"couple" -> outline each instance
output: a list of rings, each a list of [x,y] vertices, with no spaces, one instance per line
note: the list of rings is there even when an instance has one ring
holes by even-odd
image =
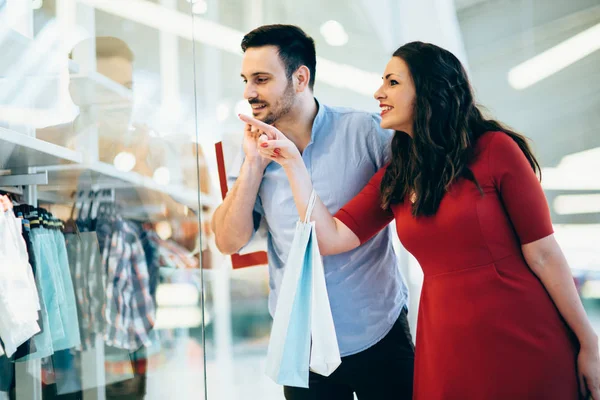
[[[536,173],[540,169],[524,137],[487,118],[477,109],[466,73],[456,57],[435,45],[413,42],[398,48],[386,67],[381,88],[374,95],[382,107],[381,119],[369,113],[320,105],[313,96],[316,64],[314,42],[301,29],[283,24],[260,27],[244,36],[242,72],[246,98],[251,103],[254,117],[239,116],[246,124],[243,145],[245,157],[231,178],[234,184],[223,204],[216,210],[213,223],[218,247],[225,253],[238,252],[251,238],[262,218],[267,223],[270,278],[270,312],[274,311],[284,266],[294,233],[295,222],[304,215],[313,188],[319,196],[313,212],[343,364],[329,378],[310,373],[309,389],[284,387],[287,400],[305,399],[352,400],[354,392],[360,400],[410,399],[425,400],[465,400],[576,399],[585,395],[600,400],[600,366],[597,338],[581,305],[567,264],[554,237],[547,204]],[[419,309],[417,347],[414,351],[407,321],[407,290],[398,269],[388,225],[393,221],[402,243],[418,260],[425,274]]]

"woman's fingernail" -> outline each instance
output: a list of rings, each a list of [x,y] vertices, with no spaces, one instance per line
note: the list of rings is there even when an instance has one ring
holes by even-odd
[[[275,153],[279,154],[280,153],[280,149],[276,148],[274,151]]]
[[[268,147],[268,143],[263,143],[262,142],[261,147],[265,148]]]

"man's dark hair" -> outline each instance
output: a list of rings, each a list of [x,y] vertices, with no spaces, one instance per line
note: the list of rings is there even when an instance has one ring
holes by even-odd
[[[253,48],[272,45],[277,47],[279,55],[286,69],[287,78],[291,79],[292,75],[297,69],[303,65],[309,69],[310,73],[309,88],[313,90],[315,81],[316,69],[316,53],[314,40],[309,36],[300,28],[296,26],[290,25],[274,24],[276,25],[265,25],[255,29],[244,36],[241,47],[244,52],[249,48]]]

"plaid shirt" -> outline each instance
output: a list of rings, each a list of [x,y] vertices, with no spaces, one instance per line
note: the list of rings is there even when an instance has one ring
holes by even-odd
[[[104,220],[98,224],[97,229],[102,251],[102,260],[107,272],[105,319],[106,324],[104,336],[107,345],[129,350],[135,350],[142,346],[151,346],[150,333],[154,325],[156,311],[155,304],[150,294],[148,268],[143,247],[138,235],[139,233],[133,224],[117,217],[111,221]]]
[[[196,269],[200,268],[198,259],[191,255],[189,251],[173,241],[168,241],[160,239],[158,235],[154,232],[149,232],[147,235],[147,239],[155,244],[158,254],[160,266],[181,269]]]

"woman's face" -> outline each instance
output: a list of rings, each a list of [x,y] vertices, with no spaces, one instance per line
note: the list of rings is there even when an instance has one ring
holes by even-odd
[[[404,60],[399,57],[392,57],[386,67],[383,77],[383,85],[375,92],[374,98],[380,102],[381,114],[381,127],[385,129],[391,129],[405,132],[412,137],[413,117],[413,111],[416,94],[414,84],[408,67]]]

